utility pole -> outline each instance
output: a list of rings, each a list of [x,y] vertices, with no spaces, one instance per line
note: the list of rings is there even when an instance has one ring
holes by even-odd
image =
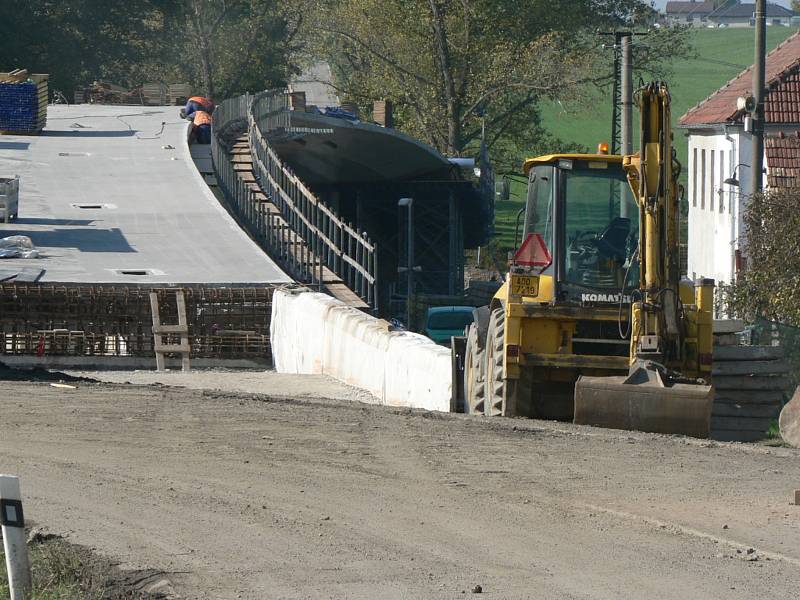
[[[614,43],[611,47],[604,44],[602,48],[611,48],[614,52],[614,78],[612,90],[612,122],[610,150],[611,154],[617,154],[628,155],[633,153],[632,127],[633,107],[633,60],[632,55],[634,35],[641,36],[648,33],[623,30],[624,31],[600,32],[601,35],[614,36]],[[621,195],[615,190],[610,196],[610,211],[618,196],[620,201],[620,217],[628,217],[633,201],[628,186],[623,186]]]
[[[398,272],[401,273],[405,272],[407,279],[406,321],[406,328],[412,332],[413,302],[414,278],[415,269],[414,264],[414,231],[413,208],[413,198],[401,198],[398,202],[398,206],[407,208],[407,252],[406,267],[398,267]]]
[[[752,143],[751,194],[756,194],[762,192],[763,174],[764,134],[764,99],[766,42],[765,38],[766,30],[766,0],[756,0],[755,9],[755,57],[753,77],[753,95],[755,106],[755,110],[752,120]]]
[[[633,72],[632,49],[632,36],[631,32],[625,32],[621,37],[621,92],[620,96],[621,114],[621,152],[623,156],[631,154],[633,150],[632,133],[633,91],[632,84]],[[629,192],[623,188],[620,201],[620,217],[628,217],[628,206],[630,201]]]

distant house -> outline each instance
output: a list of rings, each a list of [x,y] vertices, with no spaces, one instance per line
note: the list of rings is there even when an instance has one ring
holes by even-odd
[[[752,95],[752,66],[680,117],[679,127],[688,130],[688,277],[712,277],[718,282],[731,283],[746,260],[743,251],[743,215],[751,183],[752,140],[747,113],[737,108],[737,98]],[[767,93],[765,97],[765,151],[766,185],[771,188],[800,187],[800,33],[795,33],[768,54],[766,60]]]
[[[706,26],[709,15],[714,11],[714,4],[710,1],[702,1],[689,0],[685,1],[671,1],[667,2],[665,10],[666,20],[668,24],[680,24],[698,26]]]
[[[742,4],[734,3],[735,4],[725,5],[712,12],[707,18],[709,24],[720,26],[741,27],[754,26],[755,22],[754,18],[755,4],[753,3]],[[789,26],[794,15],[794,12],[778,4],[768,2],[766,5],[766,16],[768,25],[782,25]]]

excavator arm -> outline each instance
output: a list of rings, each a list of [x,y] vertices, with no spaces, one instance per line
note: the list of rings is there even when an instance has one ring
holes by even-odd
[[[698,323],[710,324],[708,281],[695,295],[697,301],[690,308],[681,303],[679,252],[679,165],[673,154],[670,118],[670,96],[666,82],[653,82],[639,89],[636,96],[641,119],[639,154],[624,156],[623,163],[639,213],[640,233],[638,248],[640,279],[631,308],[630,372],[627,377],[580,377],[575,388],[575,422],[612,428],[683,434],[699,437],[708,437],[713,399],[712,388],[703,381],[686,377],[683,371],[700,372],[697,363],[700,356],[710,356],[710,348],[703,354],[698,349]]]

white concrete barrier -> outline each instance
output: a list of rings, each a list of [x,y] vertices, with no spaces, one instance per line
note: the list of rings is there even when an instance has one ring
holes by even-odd
[[[449,412],[452,382],[450,351],[425,337],[414,333],[389,331],[388,323],[368,315],[324,294],[277,290],[273,298],[271,329],[271,340],[274,365],[278,372],[301,374],[326,374],[350,385],[369,391],[383,404]]]

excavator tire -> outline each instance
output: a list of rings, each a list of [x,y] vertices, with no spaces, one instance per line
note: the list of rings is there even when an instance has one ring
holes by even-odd
[[[485,363],[486,397],[484,405],[484,415],[489,416],[498,416],[513,417],[519,415],[518,404],[524,386],[517,380],[503,379],[503,363],[505,351],[505,309],[500,307],[493,310],[490,317],[485,348]]]
[[[481,348],[478,337],[478,327],[473,323],[469,328],[467,335],[466,348],[464,364],[464,413],[469,414],[484,414],[485,387],[484,356],[485,348]]]

